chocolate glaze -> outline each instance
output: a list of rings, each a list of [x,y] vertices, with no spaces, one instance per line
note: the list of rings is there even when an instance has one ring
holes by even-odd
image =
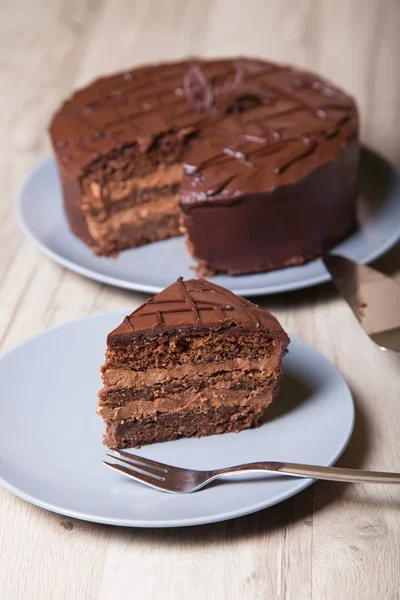
[[[322,165],[294,184],[282,186],[268,192],[239,195],[231,201],[200,202],[196,198],[192,204],[183,207],[184,219],[196,257],[213,270],[235,274],[264,271],[303,263],[325,253],[352,232],[356,226],[356,203],[358,184],[359,144],[355,139],[331,161]]]
[[[251,91],[258,104],[215,119],[212,124],[205,127],[185,160],[184,168],[186,175],[182,185],[182,203],[187,205],[208,200],[213,202],[227,200],[242,193],[254,193],[268,191],[277,187],[295,182],[320,165],[332,159],[355,138],[357,131],[357,114],[354,101],[340,91],[313,75],[281,67],[276,67],[251,78]],[[240,84],[245,87],[246,79]]]
[[[77,92],[63,104],[52,120],[50,131],[54,149],[64,170],[72,176],[82,176],[104,155],[120,150],[127,145],[138,144],[143,152],[150,150],[155,138],[169,131],[177,131],[202,125],[206,119],[229,110],[236,98],[230,93],[239,69],[250,75],[276,68],[268,63],[243,59],[204,61],[194,59],[181,62],[146,66],[112,76],[98,79],[85,88]],[[204,79],[203,86],[212,85],[212,102],[197,99],[199,79]]]
[[[68,173],[82,175],[102,156],[132,143],[139,143],[143,153],[150,149],[155,137],[165,132],[194,126],[203,127],[209,125],[208,132],[200,138],[205,144],[196,144],[193,154],[185,162],[204,174],[206,158],[208,171],[211,164],[229,164],[231,169],[235,169],[237,160],[243,166],[247,162],[242,158],[247,154],[251,159],[249,165],[265,164],[265,157],[274,155],[272,172],[282,173],[290,164],[306,155],[324,151],[323,139],[337,140],[325,151],[329,153],[347,136],[356,133],[356,110],[353,100],[333,86],[308,73],[262,61],[239,58],[209,61],[195,59],[178,63],[153,65],[99,79],[67,100],[53,118],[50,129],[53,145],[63,169]]]
[[[114,156],[129,146],[136,145],[143,152],[150,152],[155,141],[164,134],[192,135],[191,148],[184,159],[185,174],[181,186],[181,206],[194,255],[212,270],[234,273],[249,272],[303,262],[327,250],[355,227],[355,204],[358,174],[357,110],[353,100],[331,84],[310,73],[264,61],[238,58],[207,61],[195,59],[176,63],[147,66],[97,80],[65,102],[53,119],[50,130],[61,176],[67,214],[73,231],[90,245],[90,236],[80,208],[80,181],[95,170],[105,156]]]
[[[256,331],[260,329],[270,331],[272,337],[283,339],[289,340],[276,319],[269,312],[221,287],[204,279],[184,281],[180,277],[176,282],[158,294],[150,298],[128,316],[124,320],[108,337],[108,344],[133,341],[137,336],[142,337],[143,333],[161,335],[166,332],[184,329],[201,330],[226,326],[233,324],[238,328],[250,329]]]

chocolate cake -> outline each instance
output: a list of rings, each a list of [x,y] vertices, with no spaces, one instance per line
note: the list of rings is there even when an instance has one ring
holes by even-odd
[[[174,284],[145,302],[108,335],[106,361],[102,369],[103,389],[99,392],[98,414],[102,416],[106,425],[105,445],[113,448],[134,447],[184,437],[200,436],[237,431],[258,425],[263,412],[277,394],[281,371],[281,360],[286,351],[289,339],[276,319],[268,312],[225,289],[202,279],[185,281],[180,278]]]
[[[123,250],[186,232],[190,251],[204,272],[250,273],[303,263],[329,250],[356,227],[356,205],[359,159],[357,110],[353,99],[320,77],[301,70],[264,61],[239,58],[219,60],[194,60],[143,67],[97,80],[68,99],[53,118],[50,130],[62,184],[66,212],[73,232],[99,255],[113,255]]]

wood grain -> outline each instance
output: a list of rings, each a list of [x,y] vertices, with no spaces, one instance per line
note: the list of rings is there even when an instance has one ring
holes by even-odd
[[[18,230],[12,209],[18,185],[36,161],[50,151],[46,128],[51,112],[74,87],[84,84],[94,76],[142,62],[197,54],[206,56],[240,54],[260,56],[310,67],[327,75],[357,97],[362,115],[362,139],[399,165],[400,49],[400,2],[394,0],[190,0],[52,0],[0,2],[0,176],[2,199],[0,206],[0,344],[3,351],[43,328],[89,313],[139,304],[143,296],[99,285],[64,270],[37,252]],[[394,600],[400,597],[400,497],[398,488],[320,483],[289,501],[254,515],[221,524],[177,530],[141,530],[112,528],[73,520],[33,507],[0,489],[0,598],[7,600],[107,599],[195,599]],[[352,387],[358,411],[354,435],[339,464],[348,466],[400,471],[400,361],[395,357],[382,354],[366,340],[346,305],[338,299],[330,284],[310,290],[258,300],[273,310],[289,330],[303,337],[336,363]],[[400,251],[398,247],[376,263],[386,272],[399,275]]]

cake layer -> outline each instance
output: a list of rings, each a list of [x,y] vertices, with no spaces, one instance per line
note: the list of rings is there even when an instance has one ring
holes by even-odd
[[[82,209],[90,214],[98,214],[107,213],[111,210],[115,210],[119,204],[126,205],[128,199],[133,204],[140,204],[145,203],[158,196],[178,193],[183,170],[180,162],[172,165],[160,165],[148,174],[141,177],[133,177],[114,181],[98,182],[88,179],[84,179],[82,185],[83,192]]]
[[[120,407],[113,408],[104,406],[98,408],[98,412],[105,420],[138,419],[148,416],[158,416],[164,413],[173,414],[173,413],[191,409],[195,407],[199,409],[206,408],[212,406],[228,405],[233,404],[238,405],[267,406],[271,389],[278,384],[273,382],[250,392],[243,390],[226,390],[222,391],[210,387],[199,392],[195,392],[195,390],[187,390],[178,394],[174,394],[148,401],[135,401]]]
[[[230,402],[215,404],[205,402],[183,407],[172,412],[144,414],[138,419],[105,420],[106,430],[104,442],[109,448],[120,448],[139,447],[143,445],[177,439],[181,437],[196,437],[231,432],[237,432],[243,429],[259,425],[260,419],[264,410],[272,400],[272,392],[267,393],[261,398],[253,398],[245,404],[241,402]]]
[[[134,370],[139,370],[168,367],[173,365],[179,367],[186,364],[200,365],[215,364],[227,361],[234,356],[235,360],[244,359],[243,365],[249,364],[249,361],[259,359],[260,353],[268,352],[271,356],[279,352],[279,348],[271,338],[270,334],[261,330],[254,333],[244,331],[235,327],[223,327],[218,330],[196,331],[176,333],[146,344],[121,345],[115,344],[107,350],[105,368],[128,368]],[[235,363],[231,363],[233,369]]]
[[[142,190],[146,189],[155,190],[158,188],[163,188],[168,186],[179,185],[183,174],[183,168],[180,162],[172,164],[161,164],[157,166],[149,173],[140,177],[133,177],[122,180],[118,179],[105,184],[101,188],[103,194],[107,194],[107,199],[111,202],[117,202],[122,197],[136,190]]]
[[[157,398],[172,395],[180,394],[190,389],[195,393],[211,386],[215,391],[240,390],[249,393],[261,386],[265,387],[281,376],[280,368],[272,371],[254,370],[224,371],[219,371],[213,374],[198,372],[194,377],[172,378],[162,382],[144,385],[133,385],[132,387],[110,386],[105,387],[99,394],[99,407],[110,407],[114,408],[134,401],[151,401]]]
[[[159,188],[146,188],[141,190],[137,190],[116,202],[107,203],[101,206],[90,201],[86,204],[87,197],[84,196],[85,205],[84,210],[85,215],[93,218],[98,221],[103,222],[115,214],[133,208],[141,208],[146,209],[148,203],[153,203],[163,198],[176,197],[179,192],[179,185],[171,185]],[[145,216],[146,212],[140,213]]]
[[[251,402],[253,397],[256,398],[260,405],[265,406],[265,399],[269,391],[276,383],[277,381],[261,386],[249,393],[248,390],[220,390],[208,389],[198,392],[194,389],[178,394],[172,394],[167,397],[163,397],[148,401],[144,401],[136,400],[119,407],[99,406],[97,412],[104,420],[140,419],[144,416],[157,415],[164,413],[169,413],[180,412],[184,407],[189,408],[221,404],[235,403],[246,406]]]
[[[204,364],[200,362],[195,364],[189,362],[185,364],[175,365],[171,369],[165,368],[151,368],[141,371],[137,371],[129,369],[108,367],[105,365],[102,369],[102,378],[105,386],[115,386],[123,388],[150,386],[172,380],[182,380],[188,378],[194,378],[211,376],[217,373],[237,371],[251,371],[256,370],[263,371],[268,375],[275,371],[279,364],[281,359],[280,352],[264,358],[255,359],[251,358],[232,358],[225,361],[211,362]]]
[[[112,214],[104,220],[90,214],[86,214],[86,221],[91,237],[94,241],[94,250],[99,254],[112,254],[126,248],[140,246],[147,243],[180,235],[179,225],[180,219],[179,206],[179,198],[177,194],[170,196],[162,196],[146,203],[128,207]]]

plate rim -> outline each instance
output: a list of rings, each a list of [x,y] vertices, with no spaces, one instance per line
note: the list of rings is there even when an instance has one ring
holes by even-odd
[[[255,513],[280,503],[296,495],[314,483],[315,480],[307,478],[299,479],[289,492],[282,492],[266,501],[262,501],[243,508],[205,517],[195,517],[179,519],[159,520],[161,521],[102,517],[92,514],[68,509],[62,506],[44,501],[7,481],[0,473],[0,485],[21,499],[33,505],[57,514],[86,521],[105,525],[144,528],[171,528],[203,525],[225,521]],[[328,359],[322,352],[301,338],[296,335],[288,333],[291,340],[311,348],[325,362],[333,369],[346,387],[348,394],[348,407],[351,413],[347,428],[347,434],[340,447],[322,466],[330,466],[336,463],[348,445],[353,433],[356,413],[354,399],[351,389],[346,380],[335,364]],[[69,320],[45,329],[30,336],[0,355],[0,361],[16,352],[22,347],[32,343],[36,339],[74,323],[89,320],[95,320],[100,317],[111,317],[115,315],[118,319],[127,309],[119,309],[111,311],[104,311]]]
[[[119,288],[150,294],[159,293],[164,287],[155,285],[137,283],[103,274],[74,262],[53,251],[34,234],[27,224],[23,215],[23,199],[33,177],[48,164],[55,163],[55,157],[50,154],[38,161],[25,177],[18,189],[15,205],[15,213],[18,224],[26,237],[46,256],[58,264],[80,275],[92,280]],[[247,297],[251,297],[285,293],[312,287],[328,282],[331,278],[327,270],[325,274],[306,278],[291,284],[284,283],[272,285],[267,289],[263,287],[250,287],[234,292]],[[367,264],[384,254],[400,240],[400,227],[397,232],[393,233],[380,247],[371,252],[360,260],[360,264]],[[382,160],[398,173],[399,171],[395,165],[377,152],[363,145],[362,148]],[[315,261],[321,261],[320,257]],[[335,248],[331,251],[335,253]]]

